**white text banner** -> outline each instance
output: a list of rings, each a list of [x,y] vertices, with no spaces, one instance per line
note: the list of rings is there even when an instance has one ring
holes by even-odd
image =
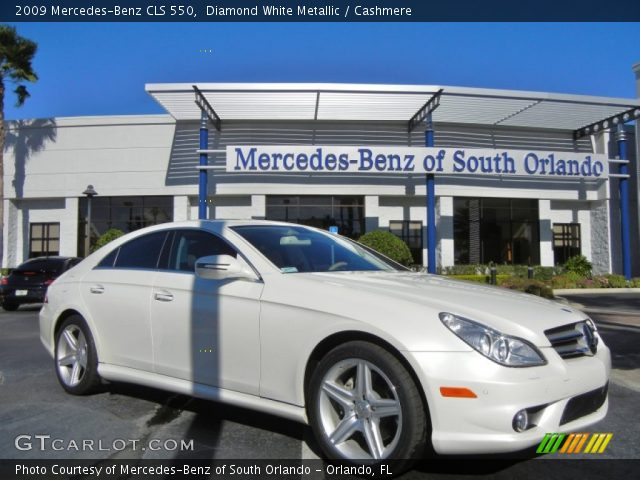
[[[534,177],[554,177],[582,179],[602,179],[608,177],[608,161],[605,155],[588,153],[502,149],[484,149],[417,147],[359,146],[297,146],[269,145],[265,146],[228,146],[226,150],[226,171],[240,173],[342,173],[445,174],[488,175]]]

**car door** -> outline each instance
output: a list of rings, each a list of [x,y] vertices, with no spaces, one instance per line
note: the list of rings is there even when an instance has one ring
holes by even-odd
[[[258,395],[260,374],[259,351],[259,302],[263,287],[262,282],[243,279],[214,280],[197,277],[195,273],[195,261],[204,256],[225,254],[237,257],[237,252],[222,238],[207,231],[196,229],[181,229],[174,232],[167,262],[159,272],[155,280],[151,304],[151,314],[155,368],[157,373],[198,383]]]
[[[101,352],[101,362],[149,371],[153,371],[153,356],[149,306],[153,284],[157,271],[158,263],[168,232],[160,231],[138,237],[122,245],[106,257],[82,279],[82,295],[100,337],[101,343],[104,347]]]

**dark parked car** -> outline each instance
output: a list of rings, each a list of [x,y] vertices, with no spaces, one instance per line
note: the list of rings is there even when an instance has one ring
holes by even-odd
[[[0,305],[5,310],[14,311],[22,304],[43,302],[48,286],[60,275],[80,262],[82,258],[72,257],[51,256],[30,259],[11,271],[11,273],[0,280]]]

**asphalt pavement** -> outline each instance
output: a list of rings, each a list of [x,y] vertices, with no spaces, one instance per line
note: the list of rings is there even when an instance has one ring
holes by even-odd
[[[99,393],[85,398],[67,395],[58,384],[52,362],[39,341],[37,307],[23,308],[16,312],[0,312],[0,459],[26,460],[31,459],[253,459],[318,459],[319,452],[307,427],[283,419],[220,404],[127,384],[109,384]],[[425,460],[400,478],[406,479],[443,478],[541,478],[545,476],[556,478],[607,478],[613,465],[636,469],[640,464],[640,422],[636,421],[640,404],[640,293],[600,298],[565,296],[566,300],[598,311],[590,312],[613,355],[613,372],[610,387],[610,408],[606,419],[590,428],[589,432],[611,432],[614,436],[605,452],[598,456],[599,461],[566,462],[562,455],[537,456],[531,450],[513,455],[474,457],[473,461],[463,457],[438,457]],[[94,450],[69,449],[69,443],[87,440],[94,442]],[[635,459],[635,463],[627,464],[622,459]],[[185,449],[180,444],[182,440],[188,442]],[[51,444],[54,439],[61,440],[57,445]],[[42,440],[37,435],[51,436]],[[17,442],[16,437],[28,436]]]

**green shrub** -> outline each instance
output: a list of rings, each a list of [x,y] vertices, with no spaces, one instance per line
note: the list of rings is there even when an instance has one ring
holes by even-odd
[[[488,276],[484,275],[473,275],[458,274],[454,275],[447,275],[447,278],[458,280],[469,281],[481,283],[488,283]]]
[[[496,276],[496,282],[498,286],[502,286],[503,284],[504,283],[509,281],[509,280],[514,277],[512,275],[498,274]]]
[[[534,266],[534,278],[538,280],[545,281],[549,281],[556,275],[560,273],[560,269],[556,267],[552,267]]]
[[[629,286],[624,276],[620,275],[612,274],[606,275],[607,280],[608,278],[609,287],[614,288],[625,288]]]
[[[592,264],[588,261],[586,257],[582,255],[577,255],[568,259],[564,266],[565,272],[570,273],[575,273],[583,277],[590,277],[592,272]]]
[[[382,254],[403,265],[408,266],[414,262],[409,248],[405,242],[391,232],[379,230],[369,232],[360,237],[358,241]]]
[[[592,279],[594,283],[594,288],[610,288],[609,280],[607,276],[608,275],[597,275],[599,276],[594,276]]]
[[[113,228],[108,230],[103,234],[99,237],[95,244],[91,248],[91,252],[95,251],[123,235],[124,235],[124,232],[118,229]]]
[[[551,286],[556,289],[577,288],[584,288],[584,283],[585,277],[575,272],[566,272],[565,274],[556,276],[551,279]]]
[[[458,265],[443,267],[439,272],[445,275],[489,275],[490,271],[490,265],[484,264],[469,264],[467,265]],[[516,276],[526,278],[528,274],[528,266],[524,265],[517,265],[497,264],[495,265],[497,276]],[[560,267],[543,267],[539,266],[533,266],[534,272],[534,278],[540,280],[547,281],[560,272]]]
[[[552,289],[544,283],[536,280],[516,277],[515,276],[502,282],[502,287],[527,293],[550,299],[554,297]]]
[[[640,288],[640,277],[636,277],[631,280],[631,287],[634,288]]]
[[[442,268],[440,273],[444,275],[483,275],[487,273],[485,270],[488,268],[484,265],[463,264],[465,265],[459,265],[447,266]]]
[[[458,280],[469,281],[481,283],[490,284],[490,275],[447,275],[447,278]],[[496,275],[496,279],[497,285],[501,285],[501,283],[511,278],[511,275]]]

